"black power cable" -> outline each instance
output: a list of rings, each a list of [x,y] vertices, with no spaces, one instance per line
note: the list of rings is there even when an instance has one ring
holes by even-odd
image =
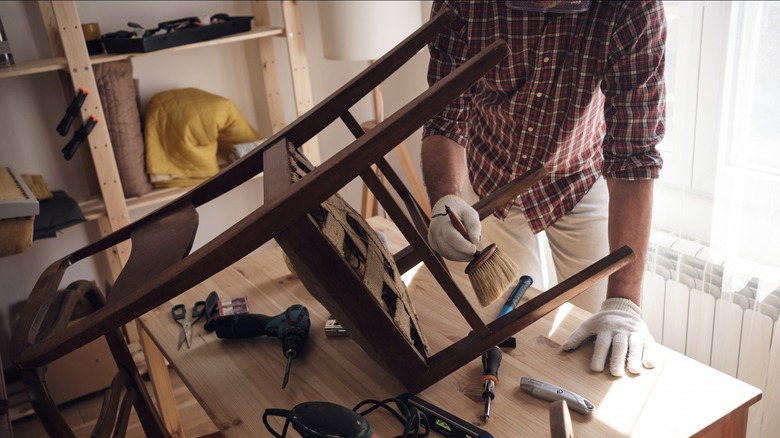
[[[391,398],[380,401],[370,399],[362,401],[351,410],[345,407],[327,402],[308,402],[302,403],[289,410],[269,408],[265,410],[262,420],[267,430],[276,438],[285,438],[290,425],[305,438],[319,438],[354,437],[367,438],[374,435],[373,431],[365,416],[381,407],[392,414],[403,426],[403,433],[395,438],[412,438],[427,437],[430,431],[427,416],[416,407],[407,405],[402,399]],[[281,432],[277,432],[271,425],[267,419],[272,416],[281,417],[285,419]],[[358,410],[368,405],[368,407],[358,413]],[[391,404],[395,402],[395,409]]]
[[[428,436],[430,431],[426,415],[417,408],[409,405],[400,399],[394,398],[390,398],[380,401],[371,399],[365,400],[357,404],[352,410],[364,417],[368,414],[381,407],[391,413],[404,427],[403,433],[394,438],[415,438]],[[362,406],[373,404],[362,411],[358,411]],[[390,403],[395,403],[397,410],[392,407]],[[420,431],[420,426],[424,426],[424,431]]]

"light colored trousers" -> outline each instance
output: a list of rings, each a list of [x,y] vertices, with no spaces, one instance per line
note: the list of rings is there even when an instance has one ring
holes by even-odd
[[[482,237],[483,247],[494,242],[502,252],[510,256],[521,269],[521,275],[528,275],[534,280],[533,287],[541,291],[545,291],[559,282],[575,274],[608,254],[609,250],[607,229],[608,201],[609,197],[605,179],[600,178],[586,195],[575,207],[571,213],[561,218],[543,232],[536,234],[532,232],[524,216],[518,207],[511,208],[508,216],[503,222],[492,215],[482,222]],[[604,279],[573,299],[571,303],[591,312],[598,311],[602,302],[606,298],[607,280]],[[477,198],[470,188],[464,197],[473,204]]]

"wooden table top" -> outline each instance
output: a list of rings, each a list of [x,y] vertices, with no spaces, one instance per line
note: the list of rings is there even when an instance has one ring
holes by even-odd
[[[290,409],[306,401],[328,401],[351,408],[365,399],[383,399],[405,393],[403,386],[377,364],[348,337],[325,337],[324,326],[329,314],[286,268],[279,247],[252,254],[141,318],[141,323],[225,437],[249,437],[270,436],[261,419],[266,408]],[[480,378],[482,370],[479,357],[417,396],[480,427],[497,437],[549,436],[549,403],[520,391],[520,378],[526,376],[552,383],[582,395],[597,407],[590,417],[572,411],[571,415],[575,437],[642,436],[648,437],[705,436],[759,400],[762,394],[758,389],[659,345],[655,368],[635,377],[613,378],[607,373],[592,373],[588,366],[593,347],[589,344],[572,353],[561,353],[560,346],[588,313],[567,303],[516,335],[517,348],[505,349],[489,423],[479,420],[483,407]],[[279,339],[263,337],[240,340],[224,340],[204,331],[202,322],[193,328],[192,349],[176,350],[180,327],[170,316],[171,305],[181,303],[191,306],[196,300],[202,300],[214,289],[222,299],[248,297],[250,312],[276,316],[292,304],[303,303],[309,310],[312,324],[309,338],[301,355],[293,361],[290,379],[286,389],[281,388],[286,362]],[[469,327],[424,267],[417,272],[408,289],[433,353],[465,335]],[[387,413],[379,409],[366,417],[380,438],[399,435],[403,428]],[[401,248],[403,236],[385,219],[373,218],[368,222],[388,236],[392,252]],[[485,322],[490,322],[498,313],[501,301],[481,309],[474,298],[474,305]],[[450,264],[452,275],[460,284],[469,285],[461,263]],[[280,432],[282,421],[274,417],[270,423]],[[529,291],[523,302],[536,292]]]

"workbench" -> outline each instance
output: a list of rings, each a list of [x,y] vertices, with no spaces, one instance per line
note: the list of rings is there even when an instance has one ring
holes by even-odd
[[[326,337],[324,327],[330,313],[311,296],[284,263],[280,247],[255,252],[140,319],[141,324],[225,437],[270,437],[261,419],[266,408],[290,409],[306,401],[327,401],[351,408],[363,400],[393,397],[406,392],[402,385],[376,363],[348,337]],[[520,391],[520,378],[526,376],[551,383],[580,394],[597,406],[593,416],[571,412],[574,437],[644,436],[649,437],[724,437],[745,435],[749,407],[760,399],[762,391],[658,344],[657,367],[638,376],[615,378],[607,373],[592,373],[588,367],[593,346],[589,344],[572,353],[561,353],[560,344],[590,314],[567,303],[516,335],[517,348],[505,349],[489,423],[479,420],[483,409],[480,359],[475,360],[419,394],[422,399],[485,430],[497,438],[549,436],[549,403]],[[176,349],[181,327],[171,318],[171,305],[182,303],[190,307],[196,300],[204,300],[213,289],[224,299],[248,296],[250,312],[276,316],[293,304],[305,304],[311,315],[311,332],[302,354],[293,361],[288,387],[281,389],[286,363],[279,339],[264,337],[228,341],[204,330],[202,322],[193,328],[192,348]],[[408,288],[426,338],[434,352],[465,335],[469,327],[424,267],[418,270]],[[380,438],[401,434],[401,424],[381,409],[365,416]],[[377,216],[368,222],[387,236],[393,252],[406,245],[392,223]],[[488,323],[498,315],[501,301],[482,309],[471,296],[482,319]],[[462,262],[448,265],[456,281],[470,291]],[[280,432],[283,420],[271,416],[271,424]],[[525,295],[523,302],[540,292],[532,289]]]

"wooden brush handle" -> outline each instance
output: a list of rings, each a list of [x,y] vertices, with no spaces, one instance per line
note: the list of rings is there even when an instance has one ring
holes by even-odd
[[[445,205],[445,211],[454,227],[466,240],[470,240],[469,237],[468,232],[463,224],[460,220],[455,214],[449,207]]]

